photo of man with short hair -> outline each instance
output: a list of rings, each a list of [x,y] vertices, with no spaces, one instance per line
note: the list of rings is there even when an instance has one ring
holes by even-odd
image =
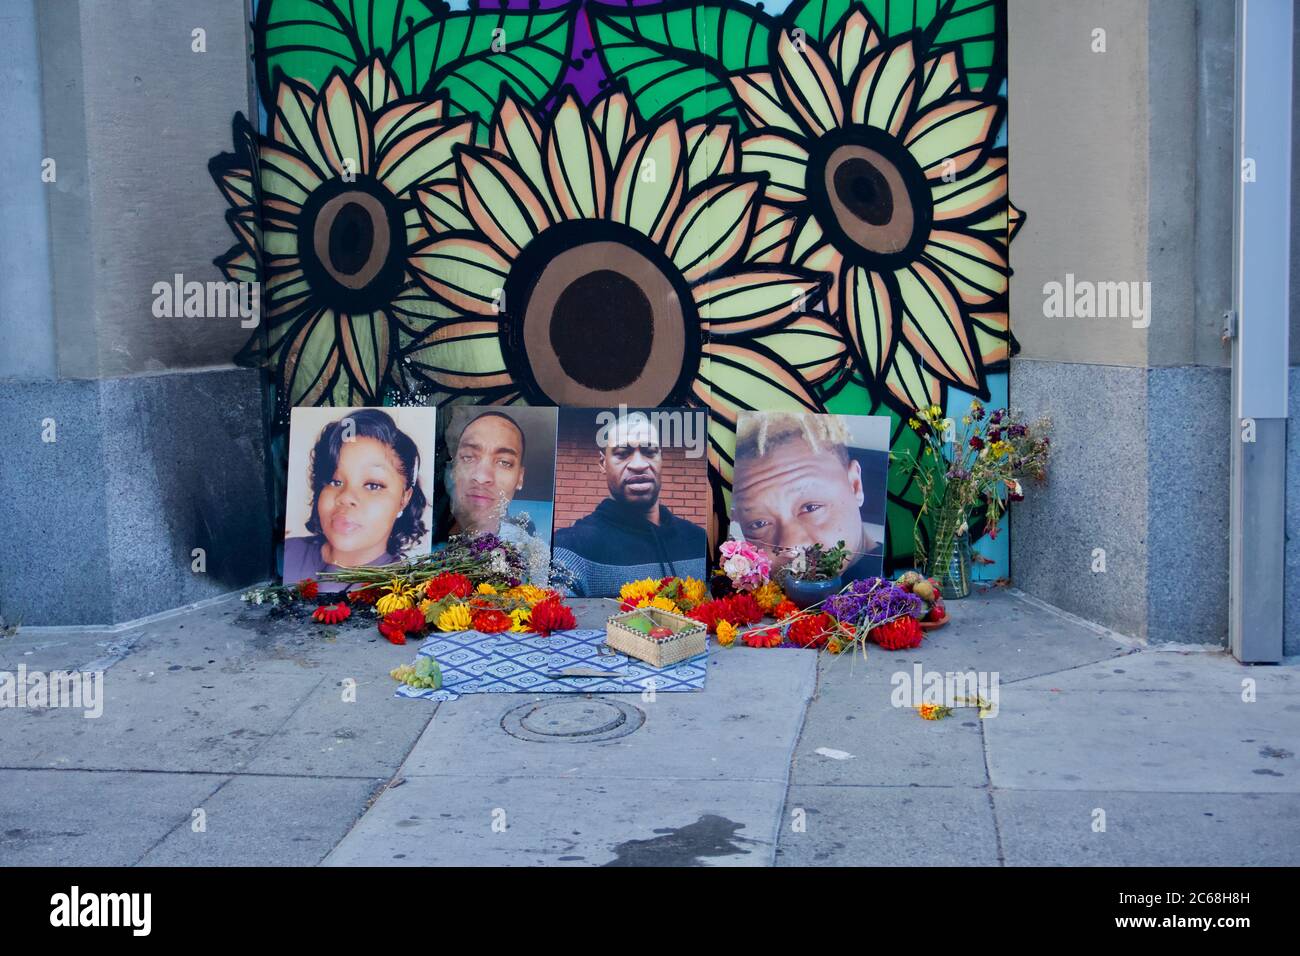
[[[575,597],[615,596],[626,581],[673,576],[702,578],[706,577],[708,485],[702,442],[696,457],[676,439],[681,434],[704,436],[704,412],[690,409],[603,412],[596,409],[561,409],[559,461],[562,471],[556,499],[557,513],[553,558],[576,577]],[[659,423],[665,413],[692,417],[686,427],[669,436]]]

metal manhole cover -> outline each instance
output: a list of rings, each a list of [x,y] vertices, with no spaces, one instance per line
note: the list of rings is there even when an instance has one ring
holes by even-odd
[[[598,742],[625,736],[634,732],[644,723],[645,713],[633,705],[598,697],[566,697],[525,704],[509,710],[501,720],[502,730],[520,739],[538,742]]]

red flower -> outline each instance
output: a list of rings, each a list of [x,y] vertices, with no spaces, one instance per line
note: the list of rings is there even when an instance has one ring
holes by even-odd
[[[473,586],[469,578],[462,574],[445,572],[435,576],[428,581],[425,588],[426,596],[431,599],[437,601],[450,594],[460,598],[465,598],[472,592]]]
[[[371,586],[364,588],[350,591],[347,596],[350,602],[369,605],[374,605],[382,595],[383,591],[379,586]]]
[[[407,632],[411,632],[423,630],[427,623],[423,612],[419,608],[411,607],[391,611],[384,617],[384,621]]]
[[[576,627],[576,619],[571,609],[563,604],[557,598],[550,598],[538,603],[532,610],[529,621],[532,629],[543,636],[549,636],[552,632],[567,630]]]
[[[379,623],[378,627],[379,631],[387,640],[396,645],[403,645],[407,642],[405,633],[401,628],[385,619]]]
[[[787,633],[788,640],[799,647],[819,649],[825,646],[828,639],[828,633],[835,623],[830,614],[823,612],[799,618],[790,624]]]
[[[734,623],[750,625],[760,622],[764,616],[764,612],[754,596],[750,593],[739,593],[733,595],[728,599],[730,607],[727,619]]]
[[[297,583],[296,588],[301,597],[308,600],[315,598],[319,592],[319,585],[314,579],[308,578]]]
[[[730,608],[729,601],[725,599],[713,599],[699,605],[686,615],[691,618],[706,625],[708,633],[712,634],[716,633],[717,625],[720,621],[726,619],[726,613]]]
[[[922,642],[924,634],[917,619],[908,616],[871,629],[868,634],[869,638],[886,650],[897,650],[918,647]]]
[[[513,621],[509,614],[499,610],[490,609],[477,611],[472,618],[472,626],[474,630],[484,633],[498,633],[508,630],[512,625]]]
[[[313,613],[312,618],[320,623],[331,624],[337,624],[347,619],[351,613],[350,608],[341,602],[335,605],[318,607]]]
[[[780,602],[774,609],[772,613],[773,617],[779,621],[798,613],[799,609],[791,600],[785,599]]]
[[[758,648],[779,646],[782,642],[781,629],[774,627],[761,628],[763,629],[746,631],[741,635],[743,640],[748,646]]]

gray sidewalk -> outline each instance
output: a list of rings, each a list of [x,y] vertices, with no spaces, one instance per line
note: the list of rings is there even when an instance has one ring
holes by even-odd
[[[440,705],[392,698],[388,669],[413,658],[415,645],[394,648],[373,631],[275,620],[232,599],[112,635],[42,631],[0,640],[0,670],[106,669],[104,716],[91,720],[72,710],[0,709],[0,864],[562,864],[801,865],[884,864],[1300,864],[1300,670],[1295,659],[1281,666],[1244,668],[1222,653],[1177,647],[1137,648],[1011,592],[991,591],[951,604],[955,620],[912,652],[873,651],[866,661],[793,650],[718,649],[711,656],[708,690],[698,695],[473,695]],[[918,662],[924,671],[981,672],[999,677],[998,712],[981,719],[971,707],[934,722],[890,701],[895,673],[911,675]],[[580,743],[564,735],[587,724],[608,726],[608,739]],[[581,624],[598,623],[606,609],[595,601],[581,609]]]

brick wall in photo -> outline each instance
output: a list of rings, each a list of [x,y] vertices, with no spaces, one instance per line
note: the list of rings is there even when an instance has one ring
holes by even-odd
[[[560,435],[557,448],[554,528],[558,530],[569,526],[592,511],[609,493],[603,471],[599,468],[598,453],[585,431],[581,437]],[[704,528],[708,527],[709,489],[705,457],[687,458],[684,448],[665,448],[661,480],[660,503],[665,505],[675,514]]]

